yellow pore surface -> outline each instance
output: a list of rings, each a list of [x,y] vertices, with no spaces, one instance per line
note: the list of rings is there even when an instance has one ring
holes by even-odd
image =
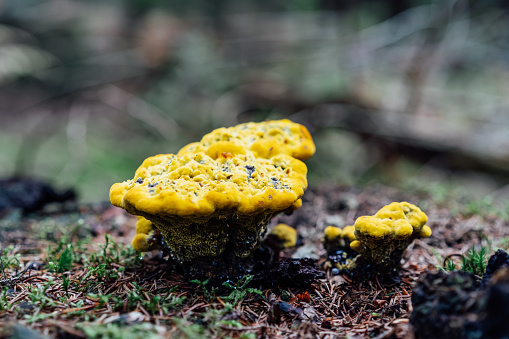
[[[390,237],[401,240],[409,237],[420,238],[429,237],[431,234],[431,229],[425,225],[428,219],[425,213],[416,206],[407,202],[393,202],[379,210],[374,216],[362,216],[357,219],[355,223],[355,232],[358,239],[365,237],[376,238],[385,238]]]
[[[355,227],[353,226],[346,226],[343,228],[341,228],[333,226],[329,226],[325,228],[324,233],[324,242],[330,243],[335,241],[339,238],[342,238],[346,240],[351,241],[355,240],[355,233],[354,235]]]
[[[206,152],[212,157],[215,151],[214,145],[219,142],[228,142],[241,147],[229,151],[236,155],[242,149],[246,149],[254,153],[257,157],[268,158],[280,154],[286,154],[291,156],[300,160],[305,160],[311,157],[315,152],[315,146],[308,130],[302,125],[293,122],[287,119],[255,123],[255,122],[246,123],[227,128],[219,128],[204,136],[200,142],[195,142],[183,147],[178,153],[178,155],[189,153]]]
[[[282,247],[286,248],[295,246],[297,241],[297,233],[296,229],[288,225],[284,224],[277,224],[270,232],[270,234],[274,235],[281,241]]]
[[[306,174],[308,169],[302,162],[287,155],[279,155],[270,159],[258,158],[250,152],[245,151],[244,154],[234,155],[228,152],[217,152],[217,158],[213,158],[204,153],[175,155],[171,154],[158,155],[146,159],[136,172],[133,179],[113,185],[110,190],[110,199],[113,205],[121,207],[133,214],[146,216],[153,215],[181,216],[208,216],[219,210],[224,214],[250,214],[279,212],[292,206],[302,195],[307,186]]]

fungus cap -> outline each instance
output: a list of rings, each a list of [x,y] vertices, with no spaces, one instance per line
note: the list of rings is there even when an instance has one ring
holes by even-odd
[[[211,154],[210,148],[216,147],[218,143],[227,142],[240,146],[250,151],[254,152],[257,157],[268,158],[280,154],[286,154],[291,156],[300,160],[305,160],[311,157],[315,152],[315,147],[311,135],[305,126],[295,123],[287,119],[254,123],[256,122],[251,122],[237,125],[232,127],[216,129],[202,138],[200,142],[192,143],[183,147],[177,154],[180,155],[187,153],[195,153],[203,151]],[[234,153],[239,150],[233,150]]]
[[[339,249],[343,249],[347,247],[351,242],[355,240],[355,236],[354,232],[355,230],[354,226],[349,225],[342,228],[333,226],[329,226],[325,228],[323,237],[322,242],[327,252],[333,252]]]
[[[133,179],[113,185],[110,190],[110,199],[112,204],[126,209],[129,213],[142,216],[152,222],[162,233],[165,241],[179,259],[186,260],[198,256],[220,255],[230,242],[237,256],[246,256],[258,246],[261,235],[272,215],[290,209],[300,199],[307,186],[306,174],[307,168],[302,162],[288,155],[279,155],[268,159],[258,158],[248,150],[245,154],[217,153],[215,159],[203,153],[175,155],[171,154],[159,155],[146,159],[138,169]]]
[[[147,252],[151,250],[151,245],[150,247],[149,241],[151,237],[147,234],[139,233],[134,236],[134,237],[131,242],[132,247],[138,252]]]
[[[391,220],[403,219],[407,220],[414,229],[420,229],[424,225],[425,225],[428,219],[427,215],[423,212],[416,206],[407,202],[394,202],[390,204],[385,206],[376,213],[375,216],[380,219],[393,219]]]
[[[325,228],[324,233],[324,242],[332,242],[339,238],[342,238],[351,241],[355,240],[355,236],[354,232],[355,230],[354,226],[349,225],[342,228],[333,226],[329,226]]]
[[[139,216],[137,217],[136,228],[136,233],[139,234],[148,234],[153,231],[153,226],[151,222],[143,217]]]
[[[425,225],[428,219],[425,213],[416,206],[407,202],[393,202],[379,210],[374,216],[362,216],[357,219],[355,223],[355,233],[357,238],[368,237],[381,239],[391,237],[398,239],[403,239],[408,237],[419,238],[431,236],[431,229]]]
[[[171,154],[159,155],[146,159],[136,172],[134,179],[112,185],[110,192],[110,199],[113,204],[123,208],[134,215],[157,214],[185,216],[193,215],[208,216],[219,210],[230,210],[240,214],[282,211],[292,206],[302,195],[307,186],[306,174],[307,168],[302,162],[289,156],[281,155],[268,159],[256,158],[252,154],[219,158],[215,160],[202,153],[178,156]]]
[[[280,223],[281,224],[276,225],[269,233],[277,237],[281,243],[281,246],[284,248],[292,247],[296,245],[297,241],[297,233],[296,229],[288,225]]]

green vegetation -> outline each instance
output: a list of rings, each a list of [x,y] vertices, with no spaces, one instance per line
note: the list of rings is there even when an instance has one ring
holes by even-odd
[[[486,271],[486,268],[488,260],[487,255],[488,251],[488,247],[481,247],[478,251],[473,245],[470,251],[463,255],[461,265],[461,270],[472,273],[478,276],[482,277]]]
[[[254,277],[248,275],[236,283],[224,282],[223,287],[229,292],[224,296],[217,296],[218,289],[210,287],[209,280],[200,281],[196,280],[184,287],[158,281],[145,281],[142,272],[147,263],[142,261],[139,255],[131,247],[120,244],[109,234],[105,234],[102,244],[94,244],[90,236],[80,236],[76,233],[67,231],[74,229],[76,225],[72,220],[67,226],[54,225],[63,235],[57,238],[50,237],[44,250],[39,252],[43,261],[40,265],[44,276],[49,277],[20,284],[26,292],[26,297],[15,299],[20,293],[5,285],[0,291],[0,312],[7,312],[16,318],[21,319],[28,325],[42,322],[48,319],[66,319],[74,321],[77,330],[81,331],[89,338],[158,338],[165,335],[171,327],[180,336],[197,338],[204,337],[219,336],[230,328],[242,328],[242,323],[229,317],[242,302],[251,295],[261,295],[261,290],[248,287]],[[23,259],[14,246],[9,246],[2,250],[1,262],[5,269],[7,282],[23,265]],[[181,318],[175,316],[191,303],[196,302],[188,299],[191,294],[194,299],[206,300],[199,316],[185,316]],[[90,325],[90,322],[109,312],[119,312],[123,320],[110,323]],[[145,321],[140,324],[130,322],[129,317],[131,313],[146,320],[158,318],[159,326]],[[243,333],[241,338],[254,338],[253,334]],[[42,220],[41,224],[46,224],[47,220]],[[81,226],[86,227],[82,221]]]
[[[19,253],[13,254],[14,246],[10,245],[5,248],[2,249],[0,253],[0,262],[1,266],[3,269],[7,269],[12,268],[16,270],[17,270],[23,267],[22,266],[20,259],[21,255]]]
[[[237,284],[233,285],[228,282],[224,282],[222,285],[232,290],[231,291],[230,295],[222,298],[232,305],[234,307],[243,301],[245,297],[248,293],[252,293],[262,295],[262,291],[258,290],[259,289],[251,288],[247,287],[254,277],[251,275],[245,275]]]
[[[243,300],[248,293],[252,293],[260,295],[263,293],[258,289],[247,287],[252,280],[254,276],[250,275],[246,275],[236,283],[232,285],[230,282],[223,282],[223,286],[227,288],[231,291],[229,295],[220,297],[221,299],[226,301],[230,308],[234,307]],[[218,290],[218,288],[213,286],[210,290],[206,287],[210,280],[208,279],[202,281],[195,279],[190,282],[200,286],[205,297],[210,300],[216,298],[215,294]]]
[[[78,328],[82,330],[86,334],[87,338],[116,339],[157,339],[162,337],[158,334],[162,329],[154,325],[148,323],[138,324],[130,326],[114,323],[110,323],[102,325],[78,324]]]
[[[479,277],[482,277],[486,271],[488,260],[487,256],[489,252],[489,248],[486,246],[481,246],[478,250],[474,245],[468,252],[460,256],[460,265],[456,264],[452,258],[453,257],[449,257],[444,260],[444,265],[441,269],[448,272],[458,270],[462,271],[469,272]]]
[[[56,264],[55,263],[51,261],[48,263],[53,271],[54,272],[58,273],[62,273],[69,270],[72,267],[73,261],[72,245],[68,244],[65,248],[60,255],[60,256]]]

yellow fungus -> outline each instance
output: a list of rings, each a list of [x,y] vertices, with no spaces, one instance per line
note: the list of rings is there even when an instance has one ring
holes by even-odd
[[[268,159],[257,157],[251,152],[244,149],[243,153],[218,152],[215,159],[202,152],[178,155],[168,154],[159,155],[146,159],[138,169],[133,179],[113,185],[110,190],[110,199],[113,205],[126,209],[129,213],[141,216],[152,222],[153,226],[160,230],[165,241],[178,259],[187,260],[200,256],[215,256],[220,254],[229,246],[238,257],[246,257],[257,247],[269,221],[274,214],[290,209],[302,196],[307,186],[306,174],[308,169],[302,162],[286,154],[282,154]]]
[[[400,265],[401,255],[411,242],[415,239],[427,237],[431,236],[431,229],[425,224],[428,219],[425,213],[416,206],[407,202],[393,202],[379,210],[374,216],[362,216],[358,218],[355,223],[355,240],[351,242],[350,247],[361,254],[364,258],[378,266],[397,267]]]
[[[220,143],[229,143],[233,145],[241,146],[245,149],[252,151],[257,157],[268,158],[281,154],[286,154],[291,156],[300,160],[305,160],[311,157],[315,152],[315,146],[308,130],[302,125],[298,124],[286,119],[254,123],[256,122],[251,122],[237,125],[232,127],[216,129],[203,137],[200,142],[192,143],[183,147],[177,154],[195,153],[203,151],[209,155],[217,153],[216,146]],[[227,146],[231,148],[230,153],[237,155],[240,149]]]
[[[151,222],[148,220],[140,216],[137,217],[136,229],[136,233],[139,234],[148,234],[153,231],[153,227]]]
[[[329,254],[334,252],[339,249],[342,249],[348,246],[351,241],[355,240],[354,230],[355,230],[353,226],[346,226],[343,228],[333,226],[329,226],[325,228],[323,237],[322,241],[325,248]]]
[[[285,224],[277,224],[270,232],[270,234],[275,235],[278,239],[280,242],[282,247],[285,248],[292,247],[296,245],[297,239],[297,234],[296,229]]]
[[[150,246],[149,242],[150,236],[146,234],[140,233],[135,235],[131,243],[132,246],[136,251],[141,252],[147,252],[150,250]]]

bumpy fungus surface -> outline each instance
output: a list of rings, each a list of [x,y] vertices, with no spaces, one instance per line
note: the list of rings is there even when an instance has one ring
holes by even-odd
[[[315,146],[308,130],[302,125],[298,124],[286,119],[281,120],[275,120],[256,123],[252,122],[242,124],[227,128],[219,128],[204,136],[200,142],[195,142],[183,147],[178,153],[178,155],[190,153],[205,152],[211,156],[219,149],[223,150],[226,144],[231,149],[227,150],[233,154],[237,154],[245,149],[254,153],[257,157],[268,158],[281,154],[286,154],[300,160],[305,160],[311,157],[315,152]]]
[[[277,224],[270,232],[270,234],[274,235],[278,239],[280,243],[282,248],[286,248],[295,246],[297,242],[297,233],[296,229],[288,225],[284,224]]]
[[[355,223],[355,240],[351,242],[350,247],[354,250],[362,254],[362,257],[372,264],[378,269],[388,268],[392,270],[399,267],[402,254],[411,242],[415,239],[427,237],[431,236],[431,229],[426,225],[427,219],[427,215],[416,206],[407,202],[394,202],[380,209],[374,216],[362,216],[357,219]]]
[[[274,214],[290,209],[302,196],[307,186],[306,174],[307,168],[302,162],[290,156],[283,154],[268,159],[256,157],[253,153],[246,150],[234,154],[224,150],[213,153],[212,157],[202,152],[177,155],[169,154],[159,155],[146,159],[136,172],[133,179],[113,185],[110,190],[110,199],[112,204],[126,209],[129,213],[141,216],[152,222],[154,227],[160,230],[166,243],[178,259],[183,261],[202,256],[217,256],[229,248],[239,257],[246,257],[259,245],[261,236],[266,230],[266,225]]]

